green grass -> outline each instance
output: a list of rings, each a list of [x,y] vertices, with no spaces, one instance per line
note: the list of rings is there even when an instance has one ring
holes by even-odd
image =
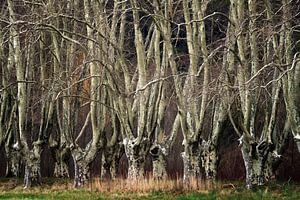
[[[179,200],[212,199],[228,199],[232,200],[247,199],[251,200],[270,199],[292,199],[296,200],[300,199],[300,185],[297,183],[282,183],[274,182],[262,187],[257,187],[252,190],[246,190],[243,183],[235,182],[232,187],[224,187],[225,183],[218,183],[218,187],[211,189],[200,189],[196,191],[175,190],[166,192],[164,191],[138,192],[101,192],[96,188],[73,189],[71,181],[64,179],[47,179],[41,187],[37,187],[30,189],[22,189],[22,180],[14,179],[0,179],[0,200],[3,199],[70,199],[74,200],[87,199],[97,200],[108,199],[121,199],[170,200]]]

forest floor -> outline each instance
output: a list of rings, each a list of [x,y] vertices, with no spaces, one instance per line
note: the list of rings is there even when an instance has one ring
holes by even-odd
[[[28,189],[23,188],[21,179],[14,179],[0,178],[0,199],[71,199],[75,200],[80,199],[144,199],[172,200],[175,199],[179,200],[198,199],[291,199],[300,200],[300,183],[282,182],[274,182],[270,183],[266,186],[257,187],[252,190],[246,190],[243,182],[233,182],[205,183],[194,182],[188,185],[183,184],[181,180],[173,180],[161,181],[147,180],[136,182],[129,182],[125,180],[107,181],[101,181],[97,179],[93,180],[85,187],[81,189],[74,189],[71,179],[61,179],[45,178],[42,185]]]

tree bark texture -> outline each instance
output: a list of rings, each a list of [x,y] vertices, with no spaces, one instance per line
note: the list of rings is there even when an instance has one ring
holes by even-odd
[[[204,141],[203,144],[203,151],[201,157],[202,163],[205,173],[205,178],[215,180],[217,176],[218,159],[217,148],[209,141]]]
[[[273,173],[271,160],[269,158],[270,146],[267,142],[263,141],[258,144],[254,143],[243,143],[241,147],[243,157],[246,171],[246,186],[249,190],[250,189],[255,185],[264,185],[266,181],[270,179],[271,178]]]
[[[35,154],[31,152],[26,159],[25,168],[24,182],[24,186],[25,188],[29,188],[33,186],[41,185],[41,177],[40,160],[40,156],[36,155],[33,155]]]
[[[120,160],[123,154],[124,150],[123,146],[120,144],[116,144],[113,146],[109,147],[105,148],[105,149],[102,154],[101,173],[101,178],[105,180],[106,179],[110,180],[114,180],[117,178],[119,165]]]
[[[125,139],[124,142],[125,153],[127,157],[129,166],[128,169],[128,176],[127,178],[131,180],[136,180],[143,179],[144,177],[144,169],[146,156],[146,152],[147,152],[149,148],[149,144],[148,140],[144,138],[144,140],[140,143],[136,144],[136,139],[133,140]]]
[[[55,164],[54,171],[54,177],[61,178],[68,178],[70,177],[69,173],[67,160],[68,156],[67,154],[69,153],[67,149],[63,148],[65,149],[56,149],[54,153]]]
[[[90,172],[89,163],[85,162],[82,158],[83,157],[78,157],[78,155],[73,155],[74,167],[75,174],[74,175],[74,187],[77,188],[81,187],[87,184],[90,178]]]
[[[187,145],[185,142],[184,147],[185,151],[182,153],[184,173],[183,176],[184,182],[188,183],[192,180],[199,180],[203,178],[203,171],[201,159],[202,150],[201,143],[203,142],[197,141],[189,141],[189,142]]]
[[[152,156],[153,166],[153,178],[159,180],[164,180],[168,177],[167,172],[167,164],[166,159],[168,155],[168,152],[166,152],[166,148],[165,148],[160,145],[154,145],[150,150],[150,155]]]

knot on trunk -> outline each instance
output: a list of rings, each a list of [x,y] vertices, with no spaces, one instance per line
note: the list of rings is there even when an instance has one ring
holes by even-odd
[[[161,145],[155,144],[157,145],[153,145],[150,149],[150,153],[153,159],[154,160],[160,159],[159,158],[159,156],[166,156],[167,154],[165,147],[164,149]]]
[[[150,152],[151,155],[154,160],[157,160],[161,152],[160,147],[158,145],[154,145],[156,146],[151,147]]]

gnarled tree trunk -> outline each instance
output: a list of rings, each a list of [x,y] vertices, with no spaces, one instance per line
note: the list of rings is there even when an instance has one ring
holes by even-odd
[[[90,177],[90,171],[89,164],[85,162],[83,161],[85,160],[78,160],[78,158],[73,156],[74,164],[74,169],[75,173],[74,178],[74,187],[81,187],[87,183]]]
[[[125,153],[127,157],[129,166],[128,169],[128,177],[126,177],[130,180],[136,180],[143,179],[144,177],[144,168],[145,164],[146,156],[147,149],[149,149],[149,144],[148,140],[144,138],[144,140],[140,143],[136,143],[136,140],[125,139],[124,142]]]
[[[272,165],[271,161],[268,157],[270,150],[270,146],[267,142],[263,141],[258,144],[254,142],[250,143],[248,143],[244,141],[241,146],[241,149],[244,162],[246,171],[246,186],[249,190],[250,189],[255,185],[264,185],[267,180],[271,177],[272,177],[273,172],[272,171]]]
[[[203,178],[203,171],[202,167],[201,158],[202,151],[201,144],[203,142],[195,141],[188,141],[190,142],[184,144],[184,149],[186,150],[182,153],[184,173],[183,176],[184,182],[188,183],[192,180],[199,180]]]
[[[166,159],[168,155],[166,148],[165,148],[160,145],[155,145],[151,147],[150,152],[151,157],[152,155],[153,165],[153,178],[156,179],[161,180],[165,180],[167,177],[167,169],[166,171],[167,164]]]
[[[37,154],[31,151],[29,155],[26,155],[25,168],[24,182],[24,186],[25,188],[29,188],[33,186],[41,185],[41,181],[40,156],[40,151],[37,151]]]
[[[106,148],[102,154],[101,173],[101,177],[102,179],[106,179],[113,180],[117,178],[118,171],[120,158],[123,154],[124,150],[121,144],[115,144],[114,146],[108,147]]]
[[[215,180],[217,175],[218,159],[217,148],[209,141],[205,142],[203,142],[203,151],[201,157],[202,163],[205,173],[205,178],[208,179]]]
[[[61,178],[67,178],[71,176],[69,174],[67,160],[69,152],[68,149],[64,148],[58,148],[60,149],[56,149],[54,153],[56,155],[54,156],[55,162],[54,173],[54,177]]]
[[[6,149],[6,158],[7,162],[6,167],[6,171],[5,176],[8,177],[19,177],[21,176],[21,172],[22,162],[20,151],[13,149],[12,149],[9,147],[4,149]]]

